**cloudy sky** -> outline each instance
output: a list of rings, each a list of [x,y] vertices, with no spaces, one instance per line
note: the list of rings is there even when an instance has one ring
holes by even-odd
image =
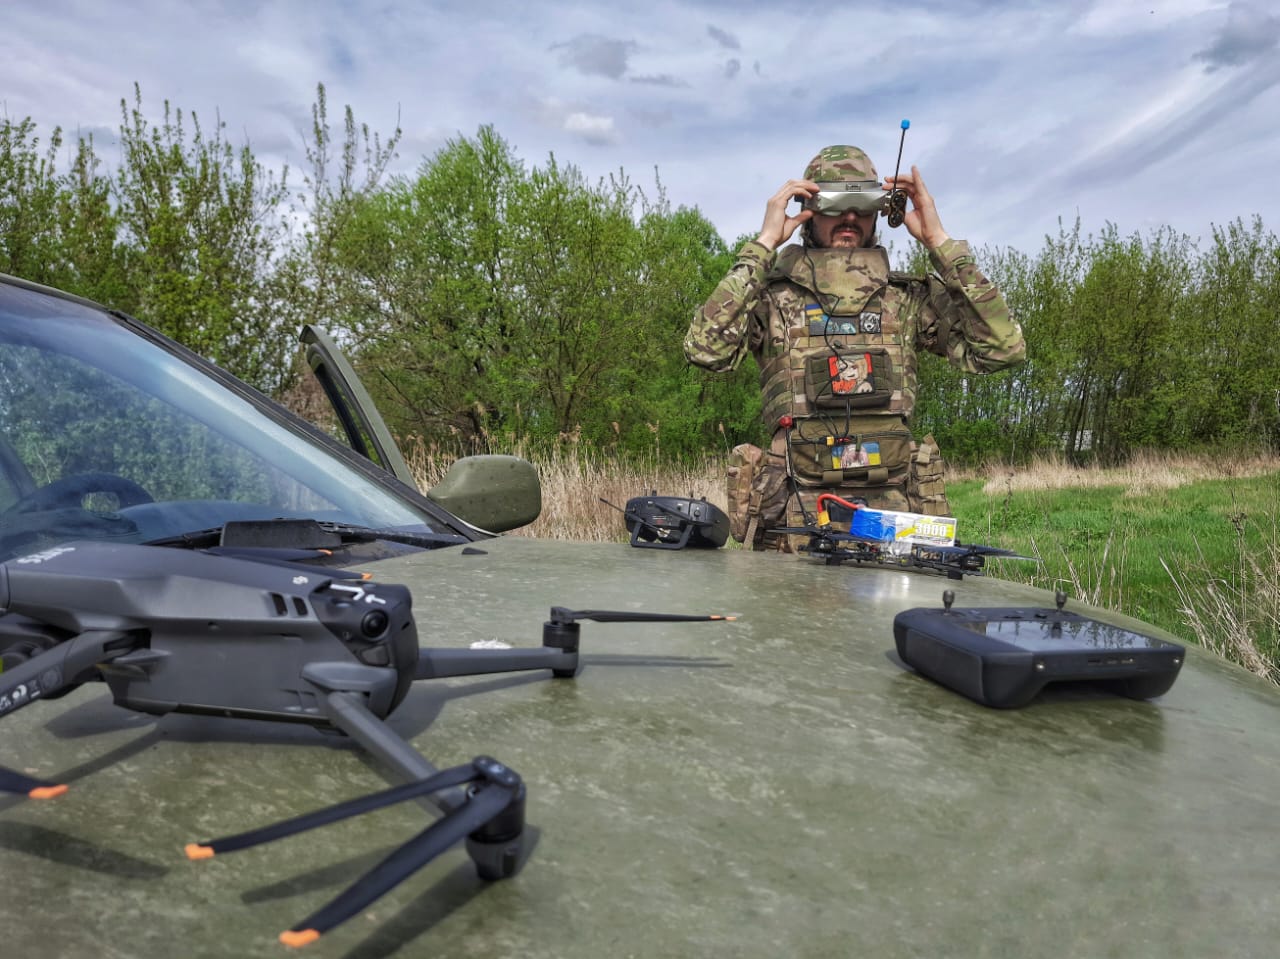
[[[121,102],[140,83],[146,112],[154,121],[164,99],[207,122],[220,115],[237,145],[248,141],[259,160],[276,169],[288,162],[297,185],[317,82],[326,84],[332,118],[347,104],[375,131],[404,130],[395,170],[407,174],[448,140],[491,123],[528,165],[541,165],[550,153],[594,178],[622,169],[643,187],[653,185],[655,167],[673,204],[699,207],[728,241],[759,226],[765,200],[824,144],[854,143],[869,151],[883,174],[893,171],[901,119],[910,119],[903,163],[919,165],[951,234],[1034,253],[1062,218],[1094,233],[1110,220],[1127,234],[1167,225],[1201,238],[1215,225],[1259,213],[1270,230],[1280,227],[1280,16],[1274,0],[898,0],[892,3],[799,4],[717,0],[559,2],[331,0],[5,0],[0,116],[34,119],[40,131],[92,132],[103,156],[112,160]]]

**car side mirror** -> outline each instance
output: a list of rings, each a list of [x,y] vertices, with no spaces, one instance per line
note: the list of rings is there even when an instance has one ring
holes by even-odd
[[[427,497],[470,525],[489,532],[498,533],[524,526],[534,521],[541,513],[541,487],[536,471],[531,463],[518,457],[506,455],[475,455],[461,458],[452,465],[441,482],[426,492]]]

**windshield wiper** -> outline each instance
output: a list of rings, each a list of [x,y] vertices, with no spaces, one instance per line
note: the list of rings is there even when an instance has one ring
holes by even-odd
[[[147,541],[144,545],[165,546],[198,549],[217,547],[242,549],[249,548],[276,549],[335,549],[355,543],[387,541],[428,549],[441,548],[471,542],[467,537],[457,534],[409,531],[387,528],[375,528],[309,519],[282,519],[232,521],[220,526]]]

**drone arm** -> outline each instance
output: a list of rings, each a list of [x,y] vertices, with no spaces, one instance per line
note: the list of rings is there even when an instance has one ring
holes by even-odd
[[[0,718],[36,700],[52,696],[66,687],[75,684],[82,673],[100,663],[107,662],[137,647],[141,641],[130,633],[118,631],[94,631],[82,633],[0,673]]]
[[[334,725],[379,759],[394,769],[397,774],[408,781],[424,780],[436,775],[439,771],[406,741],[395,733],[381,720],[369,711],[362,696],[348,691],[329,691],[322,701],[324,710]],[[463,799],[454,789],[431,798],[431,803],[443,812],[448,812],[462,803]]]
[[[580,626],[578,620],[592,620],[598,622],[668,622],[733,621],[734,616],[671,614],[628,611],[593,610],[572,610],[562,607],[552,607],[549,620],[543,624],[542,646],[507,649],[467,649],[437,648],[421,649],[414,678],[418,680],[507,672],[549,669],[558,677],[569,677],[576,674],[579,662]]]
[[[108,661],[134,648],[138,642],[134,636],[116,631],[90,631],[81,634],[0,673],[0,717],[40,699],[49,697],[77,682],[77,677],[99,663]],[[65,785],[32,778],[0,766],[0,793],[13,793],[39,799],[56,797],[67,790]]]
[[[577,651],[544,646],[512,649],[481,649],[423,648],[420,653],[414,678],[417,680],[543,669],[572,672],[577,668]]]

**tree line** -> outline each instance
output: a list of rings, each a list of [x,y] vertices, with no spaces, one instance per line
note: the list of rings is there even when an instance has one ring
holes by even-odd
[[[553,155],[531,166],[491,126],[449,141],[408,175],[388,176],[401,131],[383,137],[356,121],[349,107],[334,130],[322,85],[317,90],[300,184],[258,162],[249,145],[233,146],[220,117],[210,126],[166,102],[151,120],[138,89],[121,106],[118,161],[108,166],[91,137],[68,144],[56,128],[44,140],[33,119],[0,120],[0,270],[87,296],[145,320],[269,393],[302,405],[295,336],[306,321],[323,325],[343,343],[395,433],[470,451],[576,440],[618,455],[653,451],[676,459],[763,438],[756,371],[749,359],[733,376],[715,376],[688,366],[680,349],[687,322],[732,262],[734,249],[697,209],[672,205],[658,176],[644,189],[622,171],[595,183]],[[1053,451],[1114,463],[1139,448],[1194,449],[1215,446],[1280,449],[1280,352],[1270,347],[1280,306],[1280,244],[1257,217],[1218,226],[1204,243],[1166,228],[1125,237],[1110,223],[1095,234],[1065,225],[1033,255],[1002,247],[978,250],[979,262],[999,282],[1027,337],[1029,361],[1022,369],[987,377],[965,376],[934,357],[922,357],[916,431],[935,433],[946,455],[958,461]],[[928,263],[918,248],[900,259],[907,270]]]

